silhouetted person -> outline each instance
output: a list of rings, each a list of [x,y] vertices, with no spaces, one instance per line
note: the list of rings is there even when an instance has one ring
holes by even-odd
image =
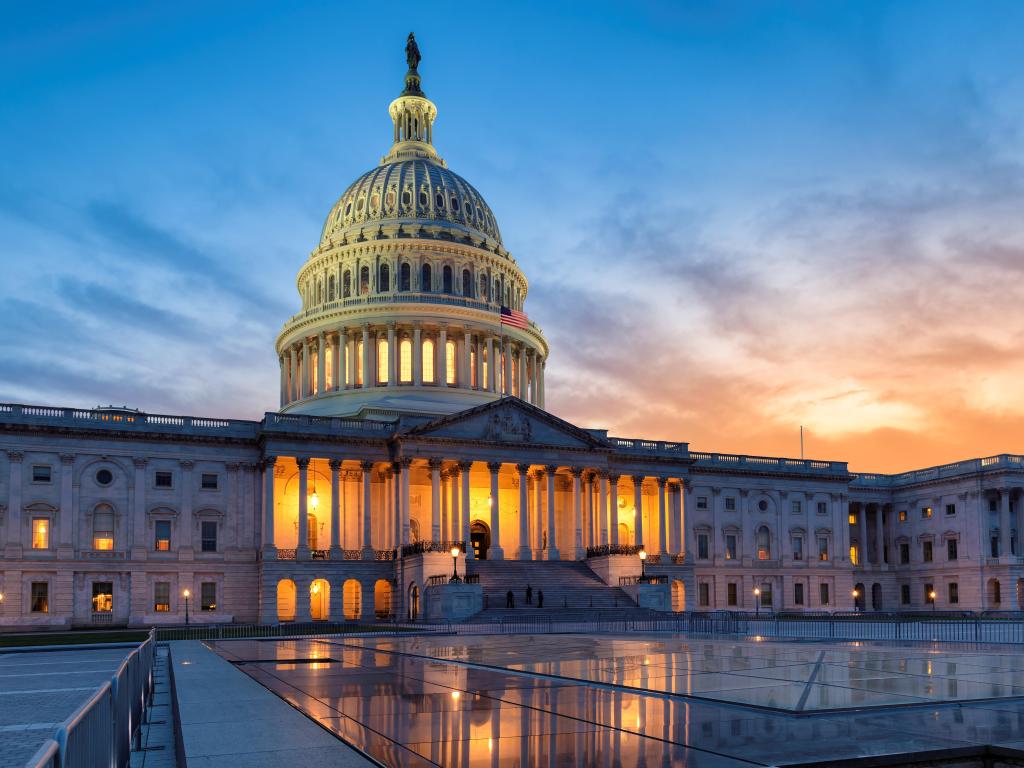
[[[506,595],[506,608],[515,608],[514,600],[514,596],[513,591],[509,590]]]
[[[525,591],[525,601],[526,605],[532,605],[532,598],[533,592],[532,587],[528,584]]]
[[[538,590],[537,601],[537,608],[543,608],[543,602],[544,598],[542,590]]]

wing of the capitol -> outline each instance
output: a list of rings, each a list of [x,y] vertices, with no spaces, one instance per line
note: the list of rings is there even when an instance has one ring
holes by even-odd
[[[189,609],[191,622],[225,623],[394,618],[409,621],[502,618],[510,590],[520,606],[527,585],[562,615],[717,610],[827,611],[1016,610],[1024,607],[1024,572],[1019,535],[1024,507],[1024,457],[1004,454],[894,475],[852,474],[843,462],[692,452],[686,443],[617,437],[568,423],[545,410],[545,368],[552,349],[526,311],[529,281],[505,246],[494,214],[479,191],[449,168],[433,146],[436,107],[421,90],[417,55],[390,110],[393,145],[378,165],[352,182],[329,211],[318,243],[297,274],[301,310],[288,320],[275,341],[280,370],[280,409],[251,421],[160,415],[127,409],[0,404],[0,628],[178,624]]]

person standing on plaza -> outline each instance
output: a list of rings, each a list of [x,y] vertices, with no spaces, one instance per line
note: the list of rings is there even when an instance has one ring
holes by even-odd
[[[514,596],[513,591],[509,590],[506,595],[506,608],[515,608],[514,600]]]
[[[543,592],[542,590],[538,590],[538,594],[537,607],[539,608],[543,608],[543,601],[544,597]]]
[[[525,591],[525,601],[526,605],[532,605],[532,599],[533,591],[531,585],[528,584]]]

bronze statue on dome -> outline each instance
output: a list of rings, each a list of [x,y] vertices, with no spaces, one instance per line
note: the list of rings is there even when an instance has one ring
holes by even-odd
[[[410,32],[407,39],[407,43],[405,48],[408,66],[410,71],[416,72],[418,65],[421,60],[421,55],[413,32]]]

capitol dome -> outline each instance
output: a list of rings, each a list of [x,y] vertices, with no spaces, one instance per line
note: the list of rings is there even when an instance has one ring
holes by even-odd
[[[524,312],[529,282],[503,244],[495,216],[476,188],[448,168],[432,143],[437,109],[420,88],[418,47],[410,35],[404,91],[388,106],[393,125],[392,146],[379,165],[355,180],[330,209],[317,246],[298,272],[296,283],[302,309],[286,323],[275,344],[281,368],[281,411],[316,415],[382,419],[445,415],[509,395],[543,407],[543,376],[549,347],[540,329]]]

